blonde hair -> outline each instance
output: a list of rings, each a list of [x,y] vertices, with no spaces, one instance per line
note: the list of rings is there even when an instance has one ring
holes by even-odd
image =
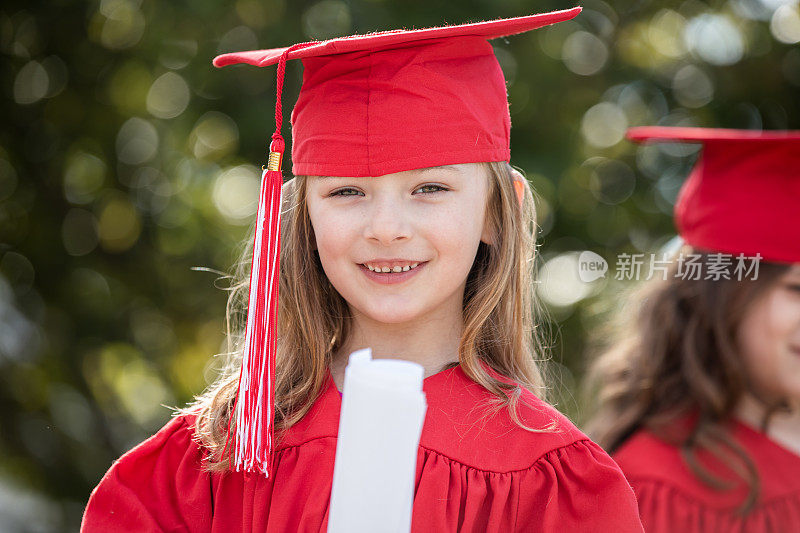
[[[540,398],[545,397],[544,383],[539,364],[543,361],[541,333],[533,320],[540,315],[534,295],[536,215],[533,192],[529,186],[522,187],[523,195],[520,203],[514,184],[515,179],[524,179],[506,162],[482,163],[489,180],[486,217],[494,233],[493,244],[480,243],[473,266],[467,278],[463,307],[464,327],[459,347],[459,362],[465,374],[492,393],[496,410],[508,406],[513,421],[529,431],[551,430],[528,428],[518,419],[516,405],[524,387]],[[317,252],[313,249],[314,235],[306,204],[307,177],[298,176],[283,184],[283,200],[278,323],[278,350],[276,358],[275,425],[277,439],[304,416],[324,389],[332,356],[347,338],[350,326],[347,303],[334,288],[324,273]],[[215,381],[187,407],[177,410],[177,414],[195,414],[194,440],[210,452],[206,466],[209,471],[217,472],[229,470],[230,453],[222,454],[238,386],[252,251],[252,237],[247,240],[232,280],[226,313],[227,343],[226,364]],[[481,361],[516,384],[505,383],[491,376],[479,362]]]

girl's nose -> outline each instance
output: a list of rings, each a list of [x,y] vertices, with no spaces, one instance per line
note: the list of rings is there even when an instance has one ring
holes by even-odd
[[[372,203],[367,215],[368,219],[365,226],[365,237],[370,240],[378,241],[383,244],[389,244],[396,241],[410,238],[412,230],[407,210],[400,199],[387,195],[377,195]]]

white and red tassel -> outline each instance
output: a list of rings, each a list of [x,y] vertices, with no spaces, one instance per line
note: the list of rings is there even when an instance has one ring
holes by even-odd
[[[268,478],[272,467],[272,454],[274,443],[274,427],[277,338],[277,318],[280,274],[281,214],[283,178],[281,168],[285,145],[281,132],[282,120],[281,100],[286,59],[291,51],[319,43],[309,42],[296,44],[284,50],[278,62],[275,118],[276,128],[272,138],[268,163],[263,172],[257,213],[249,291],[248,313],[237,396],[228,423],[226,443],[221,456],[226,457],[228,445],[232,444],[233,467],[236,471],[263,472]],[[235,417],[235,431],[232,431],[232,421]]]
[[[269,477],[274,434],[275,367],[277,344],[277,315],[280,261],[281,194],[283,181],[280,165],[284,148],[284,141],[279,134],[273,136],[268,166],[263,170],[254,241],[247,321],[238,392],[234,410],[236,423],[233,450],[233,466],[236,471],[260,471]],[[228,441],[231,436],[230,425],[228,431]]]

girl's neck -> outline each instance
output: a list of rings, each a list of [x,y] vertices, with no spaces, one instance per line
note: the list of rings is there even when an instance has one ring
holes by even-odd
[[[333,356],[330,370],[335,383],[339,390],[343,389],[344,372],[350,354],[354,351],[365,348],[371,348],[373,359],[400,359],[415,362],[423,366],[426,377],[442,371],[447,364],[459,362],[458,352],[463,326],[462,321],[451,322],[449,327],[443,327],[442,321],[428,319],[414,324],[380,324],[358,317],[353,320],[353,328],[346,342]]]
[[[800,406],[794,404],[788,409],[781,409],[774,412],[769,418],[766,433],[770,439],[800,456]],[[735,411],[735,417],[753,428],[761,431],[767,411],[765,404],[749,394],[745,394]]]

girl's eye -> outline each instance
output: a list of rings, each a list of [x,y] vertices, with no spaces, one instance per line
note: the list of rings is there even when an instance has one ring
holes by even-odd
[[[350,188],[343,188],[345,189],[340,189],[331,193],[330,192],[330,196],[354,196],[351,194],[343,194],[350,191],[354,191],[357,193],[359,192],[354,189]]]
[[[361,192],[353,188],[344,188],[335,191],[330,194],[330,196],[357,196]],[[449,190],[444,187],[437,185],[432,184],[428,184],[420,187],[416,190],[429,189],[435,189],[427,191],[420,194],[433,194],[441,191],[445,191]],[[354,192],[356,194],[350,194],[350,192]]]
[[[792,291],[796,292],[800,294],[800,284],[793,283],[795,284],[788,284],[787,287],[790,291]]]
[[[440,191],[444,191],[448,190],[444,187],[438,185],[432,184],[427,184],[429,185],[424,185],[422,186],[418,189],[417,190],[429,188],[436,189],[429,192],[422,194],[432,194]]]

